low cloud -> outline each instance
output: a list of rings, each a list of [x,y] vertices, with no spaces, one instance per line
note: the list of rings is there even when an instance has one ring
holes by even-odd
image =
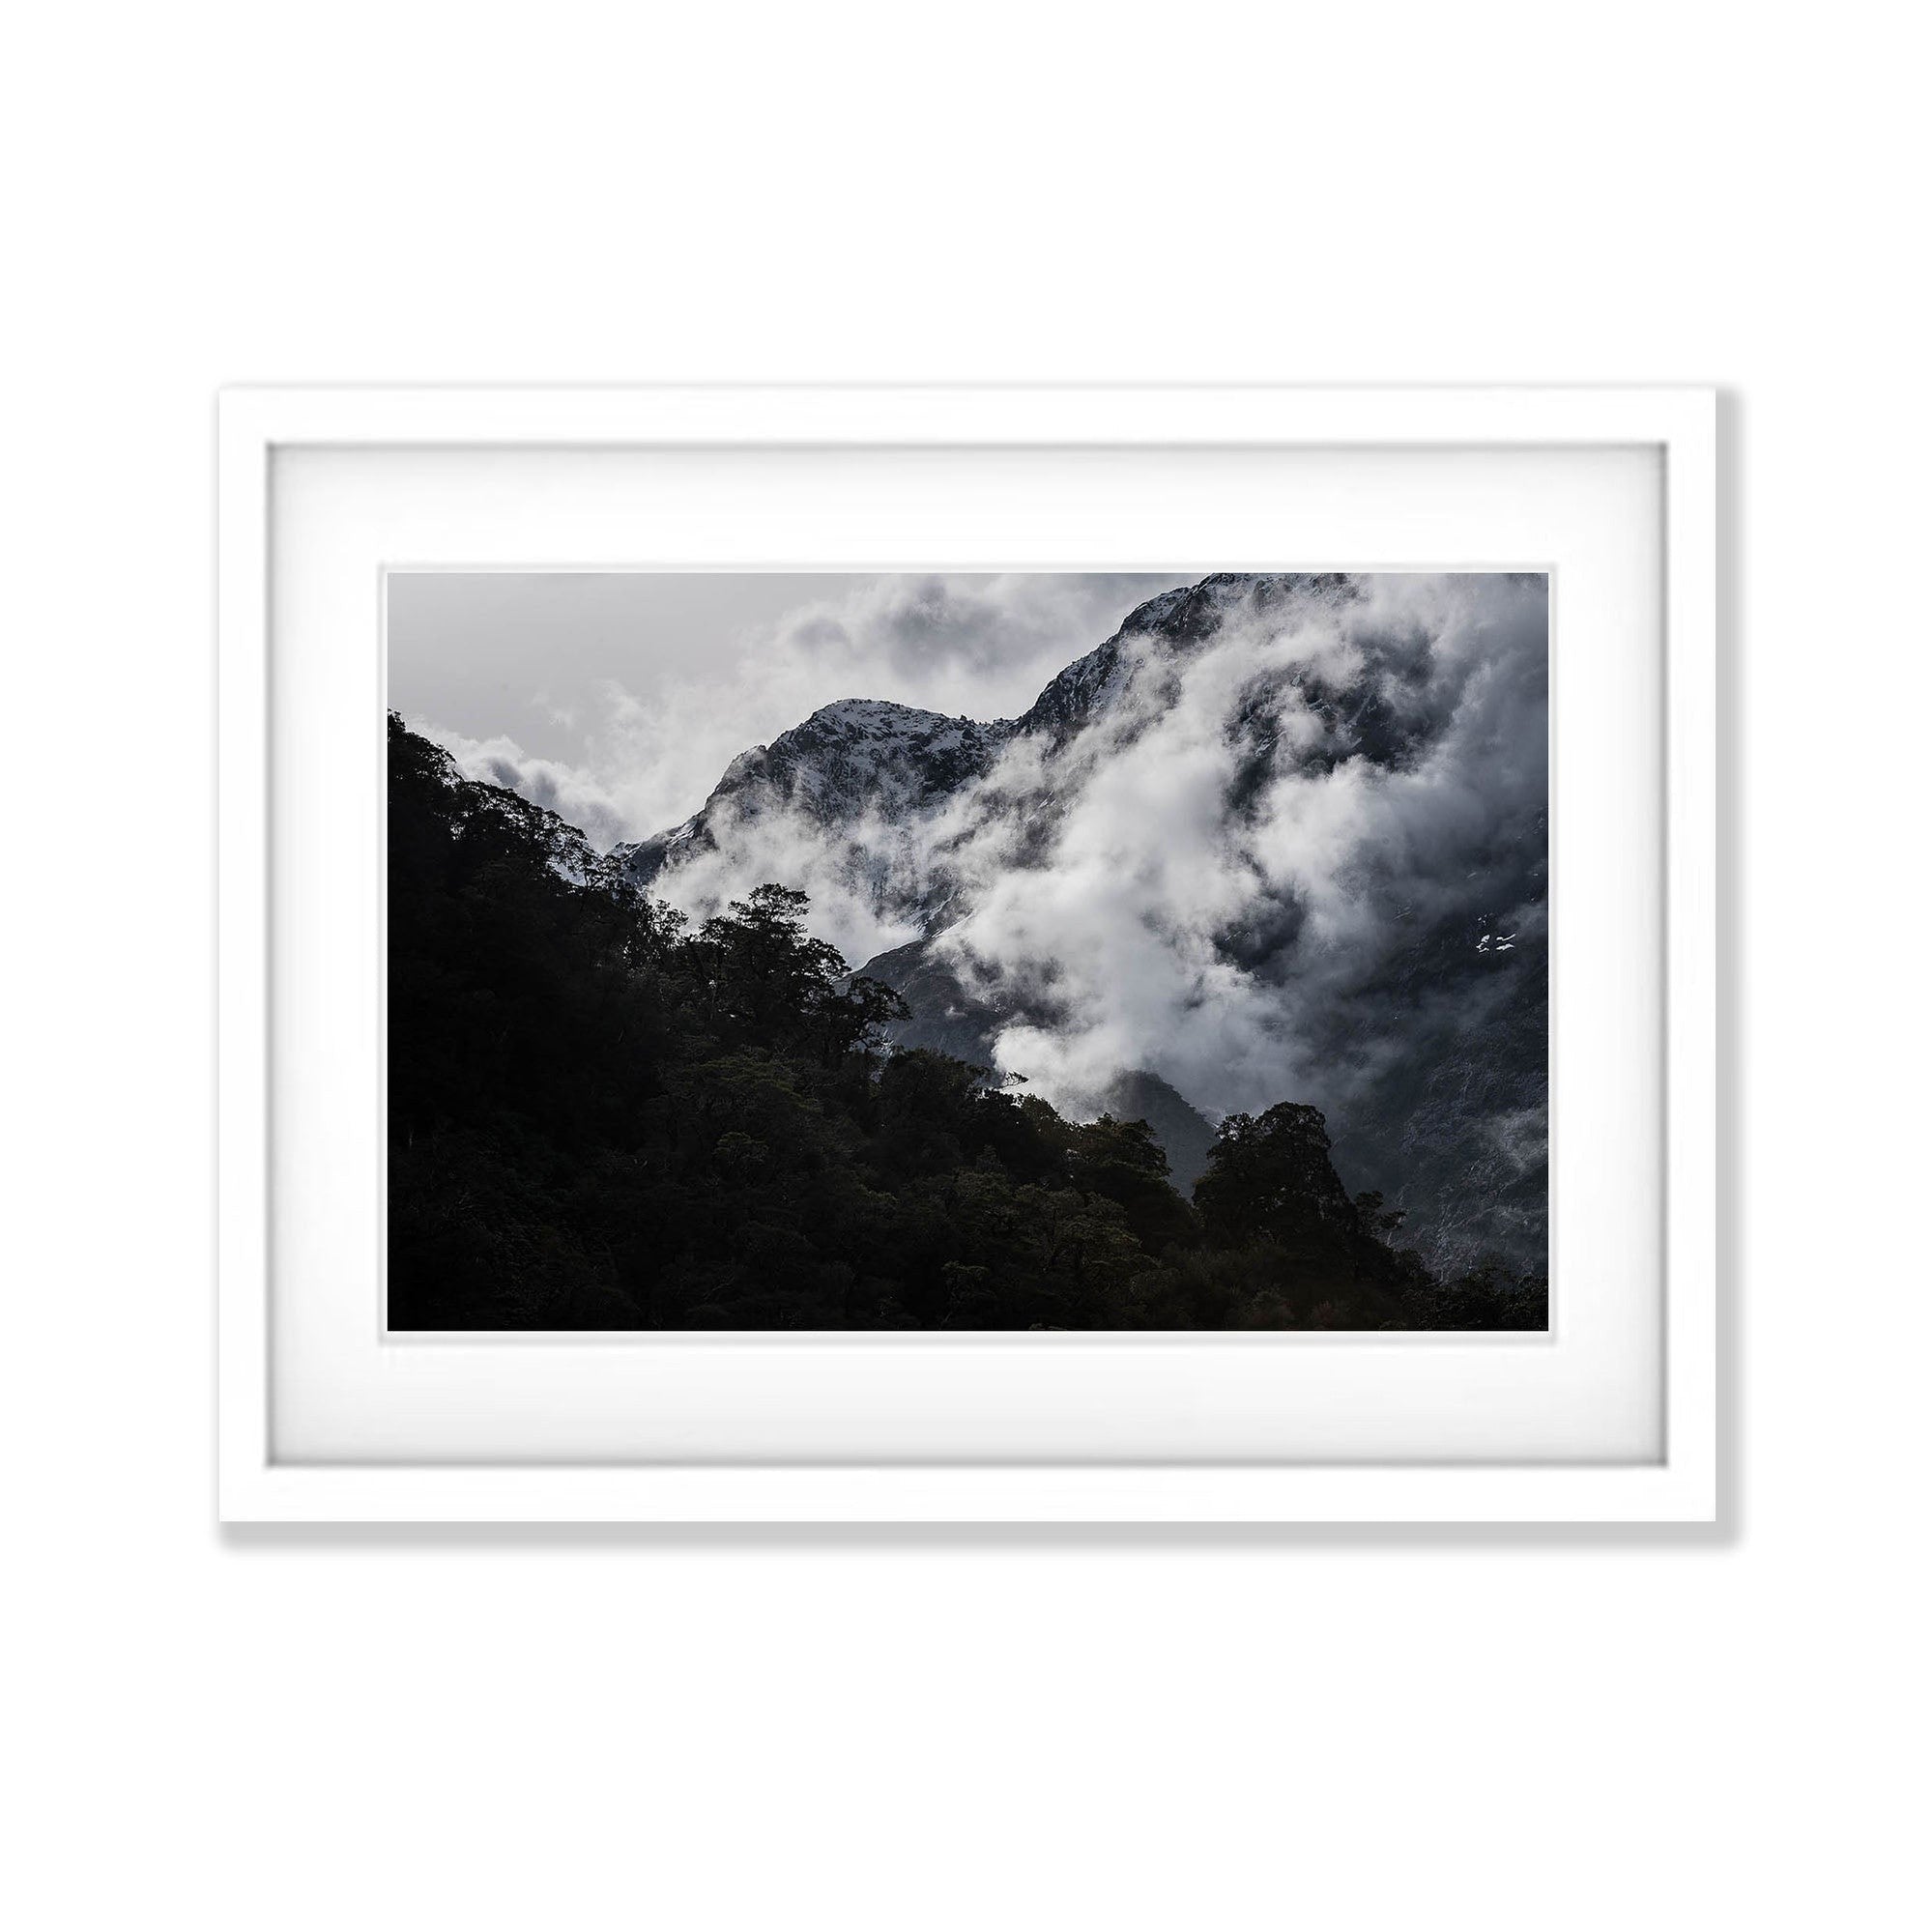
[[[922,925],[901,908],[918,889],[925,847],[917,827],[869,815],[850,828],[850,842],[828,840],[819,826],[793,814],[770,813],[749,816],[728,805],[710,822],[718,849],[698,855],[658,877],[650,893],[700,922],[764,882],[779,882],[807,893],[812,903],[809,924],[815,936],[836,946],[853,966],[920,937]]]
[[[1377,986],[1381,969],[1447,919],[1497,920],[1499,932],[1537,926],[1546,783],[1546,592],[1542,579],[1387,576],[1362,580],[1356,601],[1232,615],[1207,642],[1177,654],[1144,639],[1117,700],[1047,768],[1023,745],[988,782],[1000,806],[955,853],[970,909],[938,942],[955,968],[997,998],[1046,1016],[1001,1033],[996,1057],[1052,1098],[1095,1092],[1121,1067],[1147,1067],[1211,1111],[1262,1108],[1289,1093],[1332,1104],[1383,1071],[1376,1057],[1409,1029],[1376,1024],[1369,1008],[1405,995]],[[1330,740],[1320,707],[1340,692],[1370,712],[1355,737],[1386,739],[1388,758],[1310,756]],[[1050,824],[1024,862],[1014,851],[1015,828]]]

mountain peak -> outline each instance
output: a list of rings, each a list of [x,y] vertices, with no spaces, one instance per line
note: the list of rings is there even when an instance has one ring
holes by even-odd
[[[1061,742],[1075,734],[1111,698],[1124,678],[1129,641],[1155,637],[1171,649],[1193,646],[1216,634],[1230,616],[1245,613],[1259,618],[1296,601],[1340,606],[1361,596],[1355,577],[1344,573],[1254,573],[1221,572],[1160,593],[1131,611],[1112,637],[1068,667],[1050,682],[1014,729],[1021,734],[1040,732]]]
[[[804,722],[806,726],[833,726],[855,730],[879,730],[948,722],[942,715],[891,701],[855,697],[838,700],[818,707]]]
[[[1136,608],[1122,623],[1118,636],[1158,632],[1176,642],[1192,642],[1212,634],[1231,612],[1245,608],[1259,616],[1294,600],[1343,603],[1361,595],[1354,577],[1345,573],[1279,572],[1275,573],[1222,572],[1209,574],[1194,584],[1175,587]]]
[[[664,868],[716,850],[718,825],[726,822],[743,823],[799,811],[821,831],[842,830],[869,820],[898,824],[989,769],[1015,729],[1009,722],[983,723],[881,700],[848,698],[822,706],[764,746],[753,746],[734,759],[698,813],[675,829],[623,848],[620,853],[636,882],[649,885]]]
[[[773,742],[772,751],[802,749],[830,741],[868,742],[886,748],[899,743],[923,746],[1003,729],[963,717],[954,717],[889,701],[850,697],[822,706]]]

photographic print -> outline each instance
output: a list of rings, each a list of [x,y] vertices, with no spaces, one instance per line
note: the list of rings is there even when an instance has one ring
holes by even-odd
[[[404,570],[388,575],[388,1326],[393,1331],[1540,1331],[1548,1325],[1548,580],[1539,573],[825,573]]]

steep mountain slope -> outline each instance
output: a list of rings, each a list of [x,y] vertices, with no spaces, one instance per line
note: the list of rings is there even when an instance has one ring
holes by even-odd
[[[663,871],[718,850],[720,833],[738,833],[763,820],[799,814],[828,835],[873,822],[898,822],[925,811],[987,771],[1017,727],[1009,723],[983,724],[875,700],[851,699],[826,706],[766,746],[752,747],[732,763],[698,813],[674,829],[644,841],[616,848],[613,854],[640,885],[651,885]]]
[[[1054,678],[1021,718],[979,723],[871,701],[844,701],[737,759],[690,821],[612,856],[651,892],[704,914],[767,878],[807,888],[826,932],[913,1007],[900,1038],[995,1067],[1082,1118],[1139,1101],[1178,1173],[1198,1173],[1206,1119],[1292,1100],[1323,1109],[1348,1184],[1384,1193],[1432,1264],[1463,1268],[1492,1254],[1520,1269],[1543,1265],[1546,1222],[1546,586],[1542,578],[1222,574],[1162,593]]]

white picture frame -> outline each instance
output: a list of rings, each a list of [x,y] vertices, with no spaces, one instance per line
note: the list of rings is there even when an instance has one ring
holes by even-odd
[[[219,399],[219,1514],[228,1521],[1247,1522],[1712,1522],[1717,1517],[1716,398],[1708,389],[234,389]],[[1308,1422],[1291,1456],[1234,1454],[1172,1426],[1137,1446],[1132,1389],[1194,1416],[1269,1402],[1270,1376],[1291,1359],[1262,1339],[1225,1337],[1190,1359],[1181,1397],[1155,1352],[1118,1341],[1112,1421],[1090,1444],[1023,1426],[1024,1393],[1013,1382],[1014,1454],[984,1429],[968,1455],[908,1432],[895,1450],[889,1417],[862,1438],[802,1432],[790,1453],[747,1428],[733,1453],[728,1403],[818,1377],[827,1404],[860,1400],[875,1362],[841,1383],[830,1352],[762,1337],[739,1352],[694,1350],[683,1337],[533,1350],[527,1407],[562,1409],[581,1366],[584,1415],[649,1385],[701,1402],[715,1371],[725,1419],[701,1455],[601,1455],[582,1432],[493,1439],[515,1364],[502,1350],[472,1349],[471,1430],[452,1453],[372,1422],[367,1451],[323,1431],[324,1453],[288,1454],[292,1422],[313,1406],[297,1374],[305,1319],[276,1313],[276,1271],[296,1251],[276,1213],[290,1192],[286,1032],[304,1009],[274,998],[273,912],[286,887],[272,831],[292,816],[273,775],[303,766],[283,734],[324,730],[308,713],[276,726],[275,692],[288,670],[292,553],[276,499],[321,501],[281,483],[302,452],[427,452],[453,502],[461,465],[497,474],[501,517],[515,509],[515,457],[697,453],[718,468],[776,450],[794,476],[862,454],[878,476],[968,451],[998,460],[1009,478],[1077,452],[1142,472],[1279,454],[1303,476],[1373,494],[1375,462],[1629,452],[1654,474],[1658,664],[1639,716],[1602,730],[1656,731],[1658,782],[1635,787],[1661,835],[1641,845],[1658,913],[1651,1020],[1595,1042],[1596,1063],[1656,1066],[1655,1139],[1623,1158],[1656,1160],[1655,1214],[1630,1238],[1656,1254],[1660,1296],[1647,1362],[1656,1381],[1647,1453],[1484,1453],[1472,1434],[1433,1456],[1427,1427],[1394,1431],[1379,1449]],[[1467,568],[1535,561],[1517,545],[1482,540],[1481,504],[1461,522],[1412,515],[1403,541],[1410,567]],[[990,1413],[1024,1356],[952,1340],[914,1363],[943,1410],[952,1363],[972,1362],[972,1400]],[[362,1393],[339,1398],[340,1416],[370,1413],[427,1364],[362,1335]],[[773,541],[692,530],[670,554],[694,568],[773,562]],[[1365,1346],[1292,1355],[1300,1389],[1389,1367]],[[908,564],[876,531],[826,539],[847,568]],[[1476,1370],[1437,1339],[1428,1370],[1444,1387]],[[377,648],[378,599],[370,583],[366,634],[343,638],[345,652]],[[1558,952],[1558,1010],[1580,1041],[1592,1017],[1567,1002]],[[588,525],[582,562],[614,561],[608,533]],[[1393,561],[1357,550],[1309,560],[1342,568]],[[918,553],[929,567],[992,562],[980,548],[966,556]],[[1586,908],[1590,882],[1558,872],[1557,890]],[[1496,530],[1519,488],[1497,471]],[[1601,794],[1573,810],[1573,825],[1610,816]],[[1600,650],[1588,660],[1613,696],[1619,669]],[[374,678],[365,682],[373,745],[382,705]],[[1566,813],[1561,734],[1553,810]],[[1218,554],[1210,568],[1281,561]]]

